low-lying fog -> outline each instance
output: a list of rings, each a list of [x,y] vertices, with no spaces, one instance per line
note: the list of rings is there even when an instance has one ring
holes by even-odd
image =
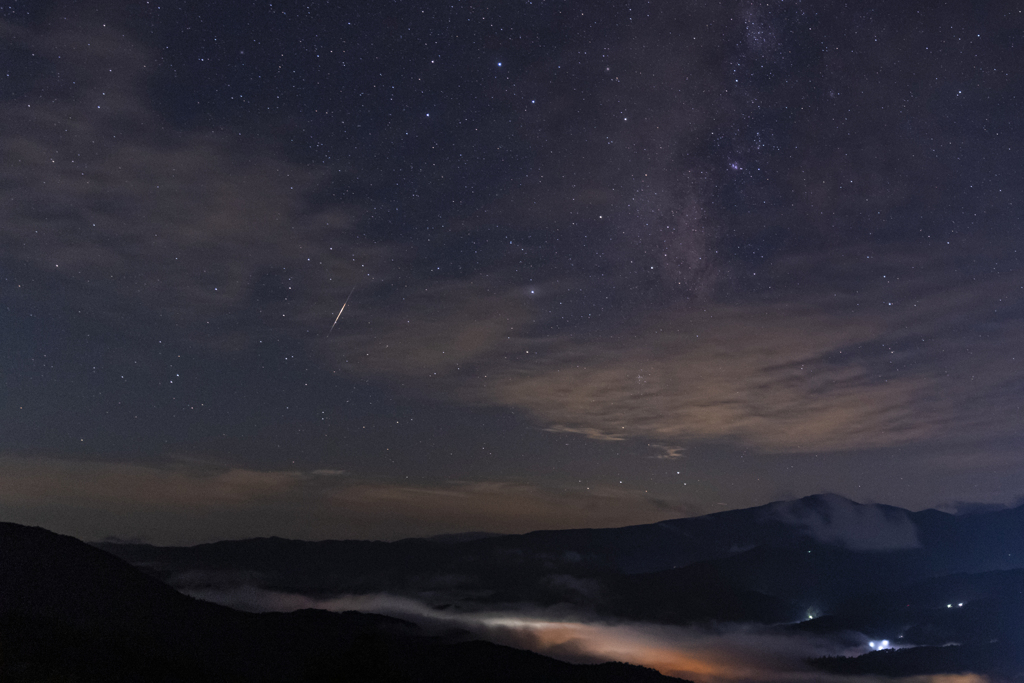
[[[649,623],[601,621],[560,611],[529,608],[468,612],[434,608],[414,599],[385,594],[346,595],[325,599],[269,591],[253,587],[186,589],[188,595],[249,612],[288,611],[313,608],[339,612],[353,610],[402,618],[416,623],[431,632],[462,628],[485,640],[532,651],[575,663],[619,661],[646,666],[668,675],[704,683],[866,683],[899,681],[903,683],[985,683],[987,679],[977,675],[931,676],[897,679],[861,676],[840,676],[818,672],[805,663],[806,658],[833,655],[855,656],[870,650],[868,638],[854,635],[844,641],[752,625],[736,624],[707,628],[684,627]]]

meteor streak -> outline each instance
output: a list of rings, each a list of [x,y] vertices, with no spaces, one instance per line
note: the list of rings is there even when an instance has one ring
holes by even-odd
[[[327,337],[332,332],[351,297],[354,292],[354,288],[353,288],[343,304],[336,318],[329,331]]]

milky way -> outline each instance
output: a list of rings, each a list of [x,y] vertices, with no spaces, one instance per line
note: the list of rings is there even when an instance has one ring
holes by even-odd
[[[98,536],[204,539],[203,520],[222,512],[215,534],[233,536],[281,530],[284,520],[315,519],[322,523],[283,525],[295,535],[387,538],[448,530],[614,525],[720,510],[825,490],[910,507],[1012,502],[1024,494],[1020,462],[1021,334],[1019,59],[1022,13],[1007,6],[723,0],[715,3],[487,3],[470,7],[398,2],[355,8],[284,2],[257,8],[229,2],[136,8],[55,3],[0,8],[5,87],[0,98],[0,377],[0,468],[25,486],[0,505],[3,518]],[[195,482],[210,495],[182,508]],[[54,499],[77,476],[91,484]],[[338,306],[357,288],[338,324]]]

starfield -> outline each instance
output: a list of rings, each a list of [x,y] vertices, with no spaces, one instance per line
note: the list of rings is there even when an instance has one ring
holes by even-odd
[[[1015,512],[1024,500],[1024,280],[1022,126],[1024,11],[1017,3],[802,0],[494,0],[451,2],[13,0],[0,6],[0,521],[72,537],[123,559],[156,584],[242,613],[168,597],[164,608],[139,595],[137,625],[174,611],[161,633],[61,611],[33,610],[26,596],[3,631],[24,676],[188,680],[321,679],[441,680],[578,676],[676,676],[695,681],[832,681],[927,676],[949,683],[1017,677]],[[38,604],[58,584],[85,600],[127,568],[37,581]],[[11,566],[39,561],[19,549]]]

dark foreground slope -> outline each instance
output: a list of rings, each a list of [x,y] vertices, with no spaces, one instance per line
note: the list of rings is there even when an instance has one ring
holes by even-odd
[[[74,539],[36,528],[0,523],[0,681],[151,682],[256,681],[285,682],[401,681],[405,682],[464,681],[651,682],[669,680],[651,670],[623,664],[572,665],[527,652],[481,642],[461,642],[457,634],[428,638],[409,622],[352,612],[340,614],[311,610],[289,613],[248,614],[189,598],[105,552]]]

